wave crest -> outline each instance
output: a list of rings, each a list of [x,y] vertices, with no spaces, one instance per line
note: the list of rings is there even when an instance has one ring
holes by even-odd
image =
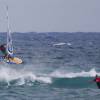
[[[18,84],[16,85],[21,85],[29,83],[33,83],[33,82],[37,81],[41,83],[51,83],[52,82],[50,77],[42,76],[38,76],[33,73],[30,71],[20,70],[9,68],[2,67],[1,69],[0,67],[0,81],[3,82],[7,82],[8,84],[13,83]]]
[[[100,73],[97,73],[95,69],[94,68],[92,69],[91,70],[86,72],[87,71],[75,72],[77,73],[73,72],[69,72],[65,73],[67,72],[56,71],[50,74],[51,77],[62,78],[69,78],[82,77],[93,77],[97,74],[100,75]]]

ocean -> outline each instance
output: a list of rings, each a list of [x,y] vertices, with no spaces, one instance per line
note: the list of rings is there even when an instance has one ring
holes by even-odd
[[[100,33],[95,33],[91,32],[87,33],[82,32],[70,33],[62,32],[64,33],[56,32],[36,33],[37,32],[22,33],[18,33],[16,32],[12,34],[14,50],[14,55],[22,59],[23,63],[19,65],[13,64],[9,64],[2,62],[0,62],[0,100],[100,100],[100,89],[97,88],[97,86],[93,80],[94,80],[96,74],[100,75]],[[0,33],[0,44],[6,43],[6,33]],[[0,53],[1,57],[3,53]]]

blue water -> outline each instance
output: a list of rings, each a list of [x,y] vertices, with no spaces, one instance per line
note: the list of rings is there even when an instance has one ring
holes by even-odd
[[[48,33],[37,33],[32,32],[28,33],[13,33],[12,35],[15,55],[23,60],[23,64],[18,65],[12,64],[8,64],[4,62],[0,62],[0,100],[100,100],[100,91],[97,87],[95,83],[93,81],[94,77],[96,74],[100,75],[100,33],[68,33],[56,33],[58,32],[52,33],[54,32]],[[0,33],[0,44],[5,43],[6,43],[6,33]],[[0,53],[1,57],[3,53]]]

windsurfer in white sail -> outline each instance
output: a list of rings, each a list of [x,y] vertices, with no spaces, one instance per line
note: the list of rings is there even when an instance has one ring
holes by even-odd
[[[3,61],[4,61],[10,64],[21,64],[22,62],[22,60],[14,56],[13,48],[13,44],[12,41],[11,32],[9,26],[9,21],[8,10],[8,6],[6,6],[7,12],[7,21],[8,25],[7,30],[7,40],[6,44],[2,44],[0,47],[0,51],[2,52],[3,56],[2,55],[1,60],[3,57]]]

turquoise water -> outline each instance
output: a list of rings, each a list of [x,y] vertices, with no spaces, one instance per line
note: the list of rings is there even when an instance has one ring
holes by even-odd
[[[32,33],[14,33],[12,34],[13,38],[13,43],[15,52],[15,56],[16,56],[23,59],[23,64],[19,65],[9,64],[2,62],[0,62],[0,95],[1,99],[0,100],[99,100],[100,98],[100,91],[97,87],[97,86],[93,81],[94,78],[96,74],[100,75],[100,33],[47,33],[34,33],[30,32]],[[0,33],[0,42],[1,44],[5,42],[6,42],[6,33]],[[0,55],[2,56],[1,52]]]

